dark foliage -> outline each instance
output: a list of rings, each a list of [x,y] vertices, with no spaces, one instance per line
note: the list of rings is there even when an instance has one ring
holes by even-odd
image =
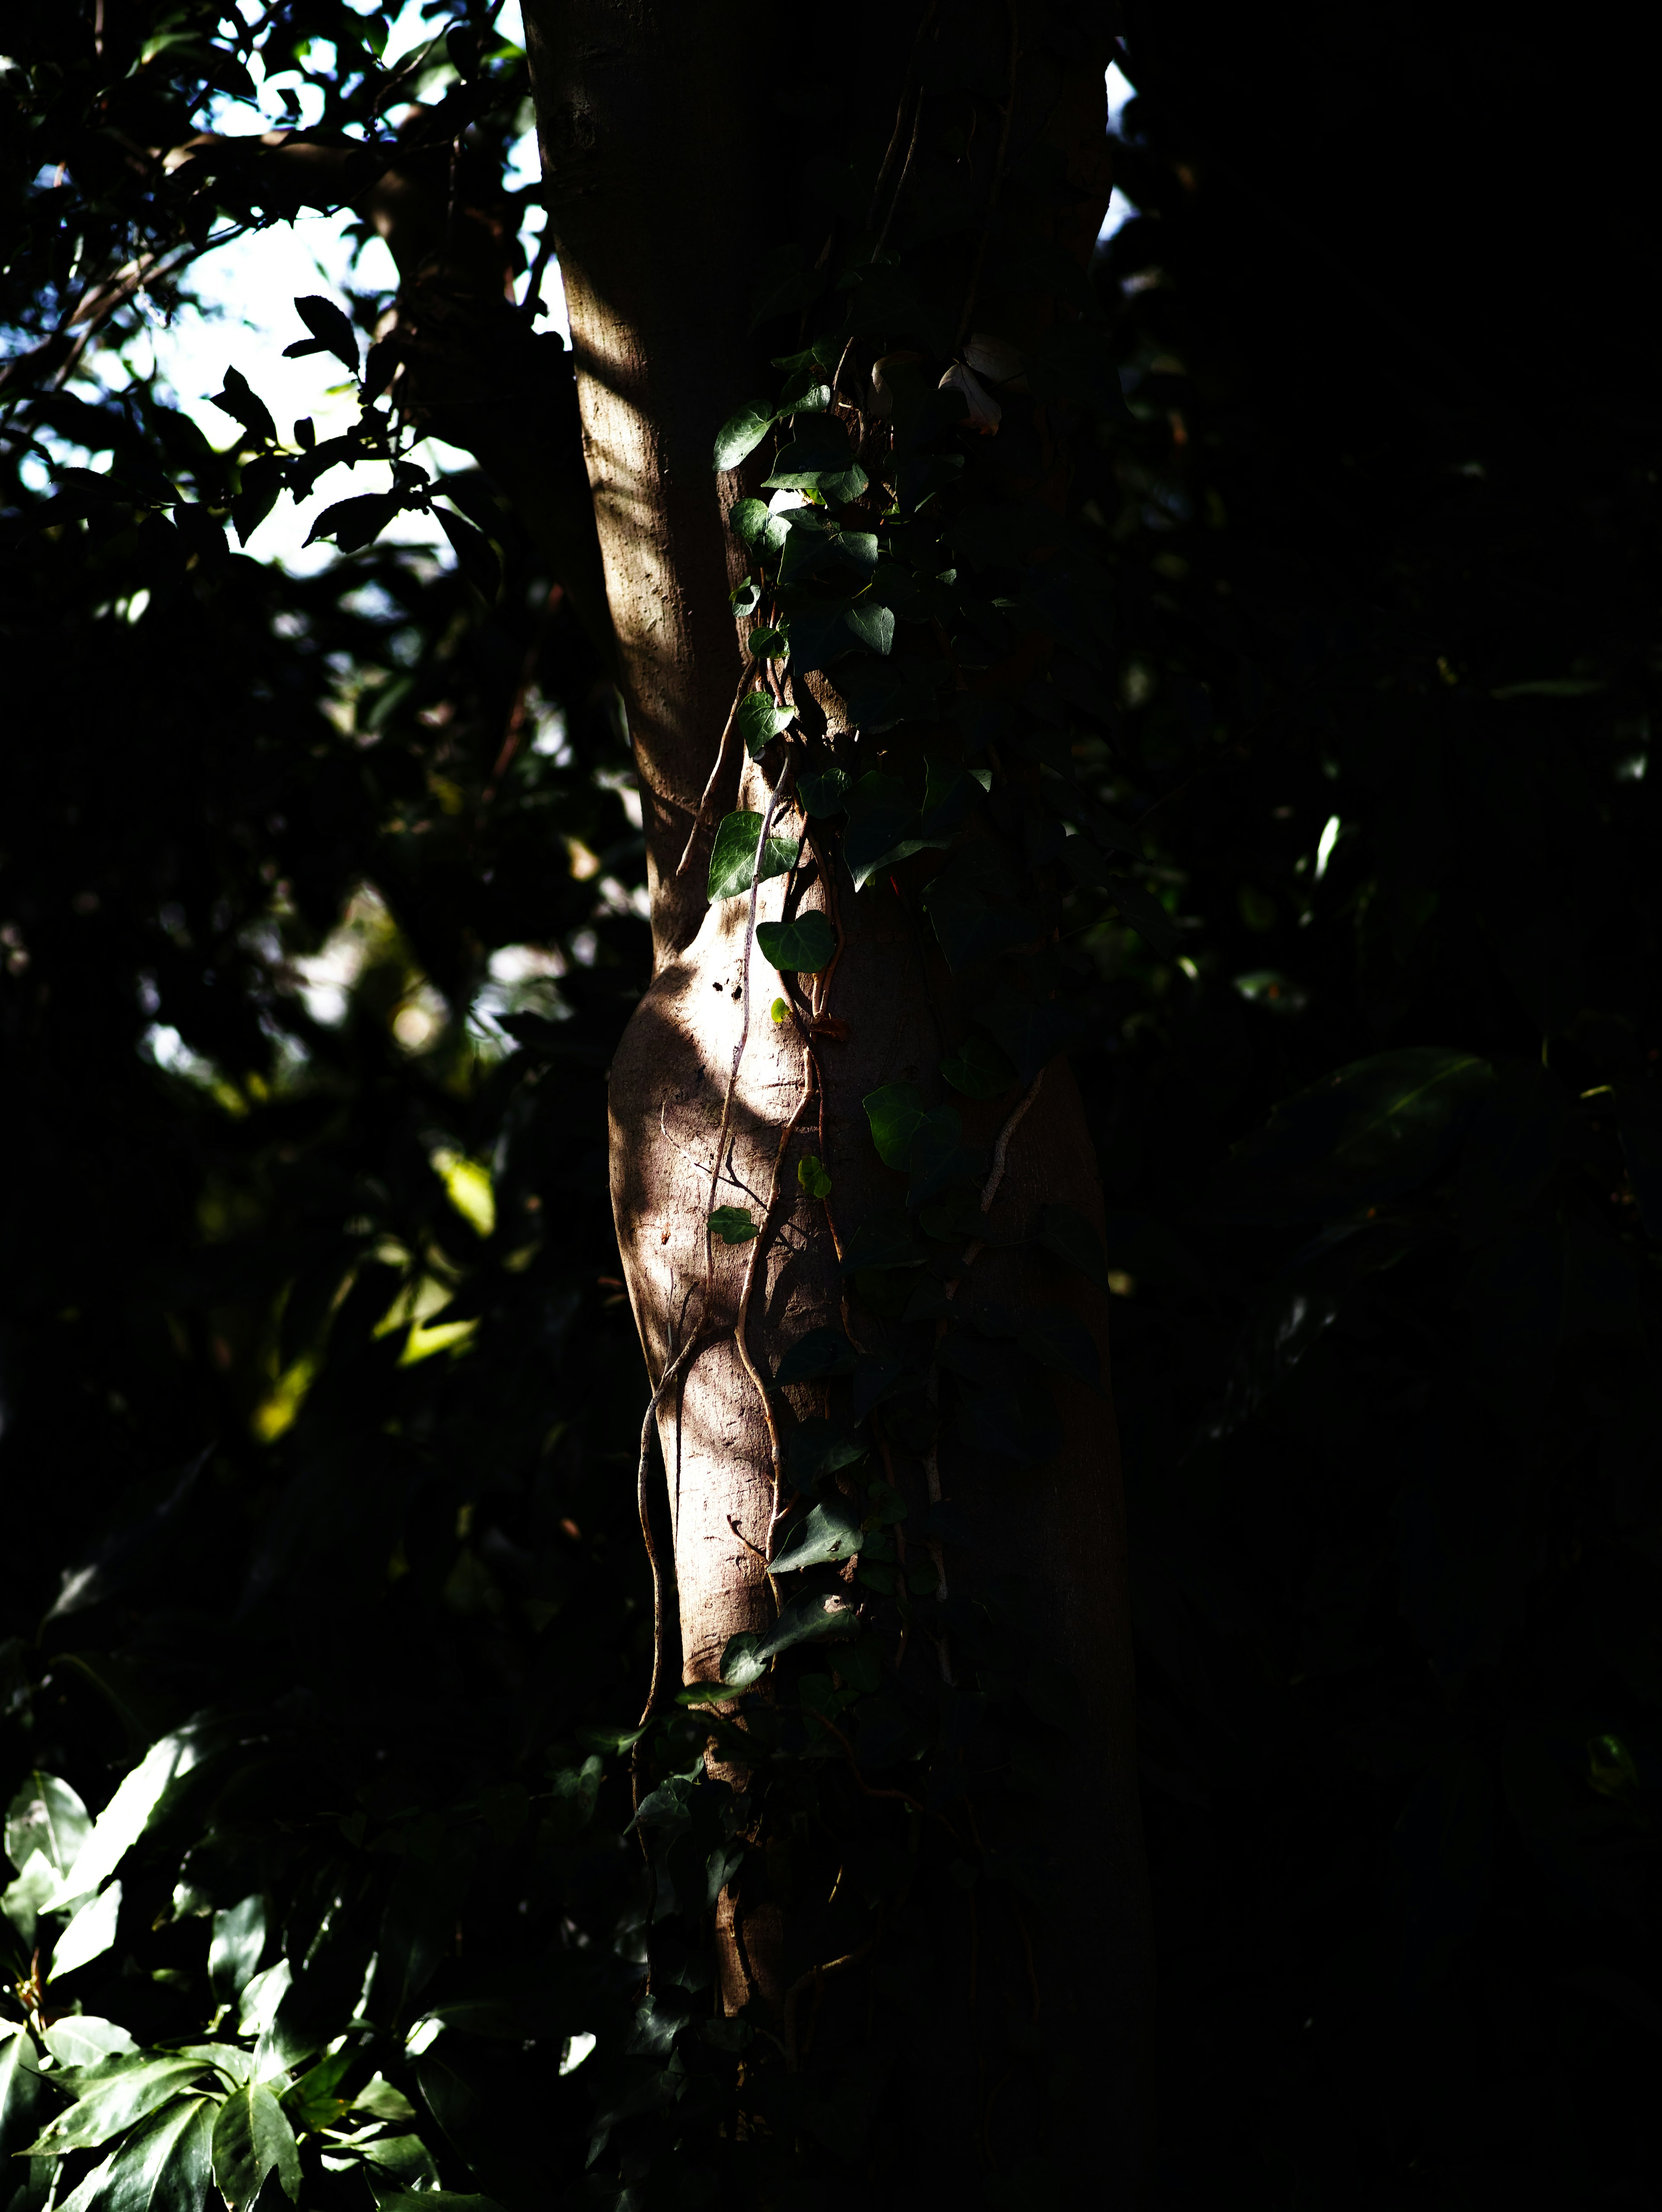
[[[1642,2114],[1658,2008],[1655,1837],[1662,1694],[1655,1239],[1662,1234],[1657,781],[1650,776],[1658,439],[1634,299],[1611,237],[1641,204],[1619,81],[1561,122],[1546,242],[1490,182],[1523,166],[1536,62],[1426,22],[1240,40],[1164,13],[1133,26],[1123,185],[1139,208],[1096,271],[1135,421],[1105,424],[1074,496],[1115,578],[1117,697],[1075,671],[1082,763],[1135,838],[1121,926],[1081,910],[1076,944],[1093,1018],[1077,1057],[1110,1192],[1117,1404],[1133,1506],[1145,1795],[1160,1944],[1164,2201],[1275,2206],[1653,2203]],[[118,400],[33,381],[9,413],[1,594],[11,742],[0,887],[4,1082],[5,1786],[74,1822],[39,1772],[100,1808],[148,1750],[112,1941],[40,1999],[27,1954],[64,1924],[26,1871],[47,1825],[9,1835],[19,1998],[60,2063],[234,2031],[239,2002],[277,2062],[318,2207],[430,2185],[527,2207],[569,2192],[630,2076],[606,2058],[630,2031],[643,1907],[624,1759],[651,1640],[630,1478],[642,1386],[606,1206],[604,1069],[647,960],[612,696],[570,613],[478,478],[459,492],[504,550],[503,586],[371,547],[301,582],[223,550],[238,465],[143,387]],[[5,94],[11,349],[58,342],[68,192],[92,268],[201,222],[110,148],[176,137],[233,59],[184,14],[152,58],[94,56],[84,21],[40,9]],[[0,2043],[7,2154],[64,2109],[17,2034]],[[337,49],[332,120],[372,112],[374,54],[313,9]],[[319,1019],[299,969],[347,915],[344,1017]],[[490,954],[529,944],[562,971],[504,1012]],[[54,2164],[20,2160],[0,2200],[38,2212]],[[1545,296],[1580,256],[1579,315]]]

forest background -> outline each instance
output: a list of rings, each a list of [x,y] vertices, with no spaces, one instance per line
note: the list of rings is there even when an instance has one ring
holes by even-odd
[[[1093,312],[1112,333],[1127,414],[1103,414],[1072,492],[1113,580],[1111,673],[1085,703],[1098,795],[1138,833],[1134,873],[1166,917],[1146,938],[1107,918],[1084,929],[1090,1017],[1075,1052],[1109,1199],[1115,1386],[1131,1519],[1141,1764],[1159,1953],[1159,2201],[1273,2207],[1661,2203],[1643,2119],[1662,2020],[1656,1824],[1662,1773],[1659,794],[1647,770],[1657,672],[1655,255],[1640,57],[1587,15],[1557,50],[1434,9],[1283,10],[1272,27],[1165,4],[1125,16],[1115,173],[1131,210],[1092,265]],[[7,1541],[0,1666],[13,1997],[0,2005],[1,2149],[23,2151],[60,2106],[50,2073],[239,2022],[293,2069],[281,2116],[312,2203],[380,2201],[703,2203],[697,2175],[581,2178],[593,2140],[627,2124],[642,1913],[624,1755],[650,1670],[651,1600],[631,1479],[645,1388],[606,1202],[605,1070],[648,968],[642,843],[615,692],[560,583],[484,472],[451,454],[446,535],[283,567],[191,519],[251,492],[128,343],[143,314],[194,315],[191,260],[71,326],[85,276],[119,270],[142,210],[118,133],[192,126],[283,68],[336,115],[385,92],[386,19],[303,0],[238,21],[142,0],[118,9],[18,9],[0,94],[9,378],[0,394],[6,750],[0,901],[6,1186],[0,1204],[0,1468]],[[396,97],[469,106],[470,160],[502,167],[527,122],[522,60],[487,18],[432,10],[438,41]],[[0,2203],[30,2212],[81,2191],[111,2138],[9,2162]],[[111,1800],[105,1886],[75,1913],[56,1887]],[[343,291],[355,362],[387,301]],[[280,221],[221,179],[216,225]],[[279,2136],[245,2089],[251,2150]]]

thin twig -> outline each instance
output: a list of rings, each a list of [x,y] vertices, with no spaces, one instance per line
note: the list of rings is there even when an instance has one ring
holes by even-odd
[[[797,2071],[799,2056],[796,2047],[794,2029],[796,2002],[802,1991],[812,1985],[815,1990],[814,2021],[818,2017],[819,2001],[825,1979],[858,1963],[870,1954],[879,1939],[875,1934],[857,1948],[839,1959],[816,1966],[798,1978],[786,1993],[782,2012],[788,2070]],[[801,2053],[805,2056],[813,2041],[813,2021]]]
[[[782,1439],[769,1390],[753,1361],[747,1343],[747,1316],[760,1252],[777,1199],[780,1180],[789,1143],[815,1094],[813,1062],[811,1054],[804,1049],[803,1090],[794,1110],[782,1130],[763,1218],[756,1237],[752,1240],[734,1327],[734,1340],[741,1361],[757,1392],[768,1427],[772,1465],[772,1499],[767,1551],[762,1554],[765,1564],[771,1556],[783,1487]]]
[[[647,1484],[656,1411],[665,1395],[684,1370],[697,1349],[708,1339],[702,1323],[666,1366],[642,1418],[637,1474],[637,1509],[654,1580],[654,1660],[650,1687],[641,1720],[643,1727],[656,1710],[664,1672],[664,1577],[650,1524],[647,1497]]]
[[[788,755],[779,781],[770,792],[767,807],[762,817],[754,858],[741,974],[743,1000],[740,1036],[733,1056],[715,1158],[712,1164],[705,1230],[706,1285],[713,1280],[714,1256],[709,1217],[715,1208],[715,1192],[724,1161],[739,1073],[748,1039],[751,1018],[751,961],[755,933],[758,900],[766,844],[777,805],[786,793],[794,771],[794,759]]]
[[[686,843],[675,870],[678,879],[688,870],[697,838],[706,822],[728,759],[730,742],[735,729],[738,710],[749,690],[755,665],[755,657],[747,653],[744,666],[718,748],[715,761],[693,817]]]

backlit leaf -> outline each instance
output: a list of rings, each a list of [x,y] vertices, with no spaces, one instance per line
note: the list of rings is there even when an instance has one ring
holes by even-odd
[[[749,890],[757,873],[755,865],[763,817],[752,811],[729,813],[719,825],[712,848],[708,879],[708,897],[713,902]],[[801,842],[770,835],[762,857],[761,880],[788,872],[800,858]]]

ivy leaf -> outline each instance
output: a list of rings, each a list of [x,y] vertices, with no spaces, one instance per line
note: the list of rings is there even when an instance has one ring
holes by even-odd
[[[764,817],[756,812],[743,811],[728,814],[719,825],[711,852],[707,891],[711,902],[747,891],[756,878],[755,859]],[[801,842],[770,836],[764,850],[761,880],[788,872],[800,858]]]
[[[1105,1292],[1108,1289],[1106,1262],[1097,1231],[1083,1215],[1068,1206],[1055,1203],[1041,1209],[1036,1242]]]
[[[843,501],[860,497],[870,481],[854,459],[847,433],[838,418],[828,416],[814,416],[799,422],[794,436],[776,458],[773,471],[764,483],[763,489],[819,490],[828,499]]]
[[[894,1395],[910,1373],[916,1382],[917,1377],[904,1359],[864,1356],[858,1359],[851,1395],[851,1411],[856,1422],[863,1421],[874,1409]]]
[[[1039,926],[1026,910],[1008,901],[996,902],[988,896],[990,882],[989,868],[976,857],[977,845],[975,841],[951,857],[946,866],[924,886],[920,897],[950,968],[955,971],[1038,937]]]
[[[483,531],[443,506],[435,506],[432,511],[454,550],[460,572],[490,605],[494,604],[501,586],[502,570],[496,551]]]
[[[907,1199],[908,1207],[914,1210],[939,1198],[952,1184],[976,1176],[981,1156],[963,1144],[959,1111],[949,1103],[932,1109],[923,1118],[914,1136],[910,1151],[910,1181]]]
[[[886,1166],[904,1172],[909,1166],[913,1142],[928,1115],[922,1091],[916,1084],[903,1082],[885,1085],[863,1097],[862,1103],[879,1155]]]
[[[222,392],[212,396],[210,402],[236,419],[248,434],[248,442],[276,444],[277,436],[275,423],[266,406],[253,391],[245,377],[233,367],[227,367]]]
[[[872,653],[886,657],[892,645],[895,629],[895,616],[888,607],[876,604],[864,605],[857,602],[844,611],[843,621],[855,639]]]
[[[835,767],[823,771],[801,774],[797,780],[798,793],[806,811],[811,818],[825,818],[844,811],[853,780],[846,770]]]
[[[791,707],[776,708],[768,692],[758,690],[748,694],[740,705],[735,720],[751,758],[757,759],[769,743],[789,726],[795,712]]]
[[[1068,1007],[1054,1000],[1038,1000],[1013,989],[1002,992],[981,1012],[980,1018],[1014,1063],[1021,1080],[1029,1081],[1063,1048],[1078,1027],[1078,1016]]]
[[[806,1155],[799,1163],[797,1172],[799,1184],[810,1197],[816,1200],[822,1200],[830,1194],[832,1186],[831,1178],[821,1161],[816,1155]]]
[[[789,641],[786,630],[775,627],[763,627],[752,631],[746,642],[749,651],[758,659],[783,659],[788,656]]]
[[[906,719],[934,720],[938,712],[938,692],[950,673],[947,661],[919,657],[899,659],[855,659],[839,678],[839,686],[861,732],[881,732]],[[947,842],[932,837],[922,840],[924,843]]]
[[[759,1234],[759,1228],[747,1208],[729,1205],[715,1209],[709,1216],[709,1227],[725,1245],[736,1246],[752,1240]]]
[[[335,302],[322,295],[295,296],[293,304],[312,335],[310,342],[298,342],[283,349],[284,358],[326,351],[342,362],[350,373],[356,377],[360,363],[358,336],[350,320]]]
[[[859,1508],[851,1502],[837,1495],[813,1508],[771,1562],[771,1571],[780,1573],[845,1559],[861,1550],[862,1534]]]
[[[305,543],[308,545],[320,539],[332,538],[344,553],[366,547],[401,510],[402,500],[397,493],[378,493],[360,495],[332,504],[314,522]],[[441,510],[435,510],[447,531],[449,520]]]
[[[917,1242],[908,1215],[902,1210],[876,1213],[861,1223],[845,1241],[843,1271],[847,1275],[864,1271],[914,1267],[922,1265],[926,1255]]]
[[[723,1651],[721,1672],[722,1681],[735,1691],[750,1687],[764,1675],[770,1659],[803,1642],[855,1634],[859,1626],[857,1606],[838,1591],[803,1598],[787,1607],[766,1637],[758,1637],[754,1632],[744,1632],[729,1640]]]
[[[765,958],[781,973],[819,974],[827,967],[836,953],[837,936],[826,915],[813,909],[788,922],[765,922],[757,925],[756,943]]]
[[[756,404],[742,407],[724,424],[714,444],[713,467],[719,473],[736,467],[763,441],[773,421],[773,411]]]
[[[810,1331],[784,1352],[774,1380],[783,1385],[835,1376],[846,1376],[855,1372],[855,1354],[840,1329],[828,1328]]]
[[[971,1032],[956,1053],[942,1060],[941,1076],[953,1088],[969,1097],[985,1100],[997,1097],[1012,1087],[1017,1079],[1015,1066],[1001,1048],[980,1032]]]
[[[739,501],[730,511],[728,520],[733,532],[748,550],[760,546],[766,550],[772,550],[783,543],[786,534],[782,519],[774,515],[765,502],[755,497]]]
[[[1094,1392],[1101,1395],[1100,1360],[1096,1341],[1082,1321],[1063,1307],[1017,1309],[1017,1334],[1019,1342],[1041,1365],[1072,1374]]]
[[[786,1466],[794,1481],[800,1486],[812,1487],[825,1477],[865,1459],[868,1445],[843,1425],[821,1417],[805,1421],[788,1436],[786,1444]]]
[[[844,835],[844,856],[857,889],[863,889],[874,874],[923,848],[917,807],[899,780],[873,770],[860,778],[848,801],[848,824]]]
[[[267,2085],[252,2081],[233,2090],[221,2107],[211,2132],[211,2155],[214,2181],[230,2212],[248,2212],[268,2175],[275,2172],[283,2192],[293,2202],[298,2198],[301,2177],[300,2160],[292,2125]]]
[[[855,640],[849,624],[848,611],[838,605],[815,605],[794,610],[788,623],[793,666],[798,676],[825,668],[854,650]]]

